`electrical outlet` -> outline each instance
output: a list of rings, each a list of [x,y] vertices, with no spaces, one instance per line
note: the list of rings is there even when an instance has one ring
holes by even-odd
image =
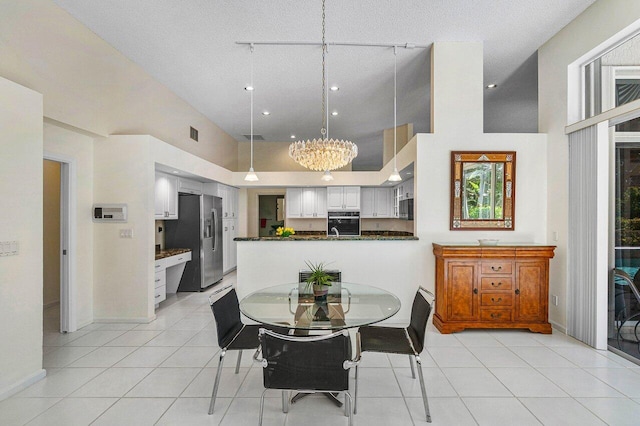
[[[559,238],[558,233],[557,231],[553,231],[553,241],[556,242],[557,242]]]
[[[311,228],[312,230],[312,225],[310,222],[308,226],[310,230]]]
[[[558,296],[554,295],[552,295],[551,300],[552,298],[552,303],[554,306],[558,306]]]
[[[126,238],[130,239],[133,238],[133,230],[131,229],[120,229],[119,236],[120,234],[120,238]]]
[[[376,229],[379,229],[380,225],[379,222],[376,222]]]

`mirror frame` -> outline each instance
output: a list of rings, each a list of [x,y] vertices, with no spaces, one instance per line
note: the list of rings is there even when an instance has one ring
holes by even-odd
[[[514,230],[515,226],[515,177],[516,151],[451,151],[451,199],[450,222],[450,230]],[[504,172],[503,219],[462,219],[462,178],[463,164],[471,162],[498,163],[505,163]]]

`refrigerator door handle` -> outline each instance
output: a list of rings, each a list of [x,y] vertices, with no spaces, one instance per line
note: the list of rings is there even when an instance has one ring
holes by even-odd
[[[212,209],[213,219],[214,238],[213,239],[213,248],[212,246],[213,251],[216,251],[218,246],[218,230],[217,211],[214,207],[214,209]]]

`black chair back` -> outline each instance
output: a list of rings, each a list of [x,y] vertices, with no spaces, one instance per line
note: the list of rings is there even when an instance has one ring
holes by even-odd
[[[238,298],[235,289],[232,289],[210,305],[216,322],[218,342],[219,348],[226,348],[243,327],[241,319]]]
[[[424,343],[426,331],[426,327],[431,311],[431,306],[421,293],[419,290],[415,296],[413,302],[409,327],[406,329],[412,341],[415,350],[418,354],[421,353],[424,347]]]
[[[338,333],[327,336],[297,337],[280,335],[275,333],[265,332],[260,335],[262,350],[264,387],[268,389],[334,391],[344,391],[349,389],[349,370],[344,368],[344,361],[351,360],[351,344],[348,335]]]

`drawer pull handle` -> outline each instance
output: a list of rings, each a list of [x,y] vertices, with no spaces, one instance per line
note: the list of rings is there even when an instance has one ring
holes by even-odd
[[[161,279],[156,279],[155,282],[159,282],[160,280]]]
[[[498,266],[498,267],[493,266],[491,267],[492,271],[498,271],[502,270],[502,266]]]
[[[159,268],[162,266],[160,265],[155,265],[155,268]]]
[[[491,300],[494,303],[499,303],[503,300],[502,299],[500,296],[496,301],[496,299],[492,297]]]
[[[501,316],[501,314],[499,313],[491,313],[491,318],[496,319],[500,318]]]
[[[473,291],[474,294],[478,294],[478,289],[476,288],[474,288]]]
[[[159,298],[162,296],[158,294],[158,295],[155,296],[155,298]]]
[[[178,261],[182,260],[184,258],[181,257],[177,259],[179,260]]]
[[[493,282],[490,284],[495,287],[498,287],[502,285],[502,282],[495,283]]]

